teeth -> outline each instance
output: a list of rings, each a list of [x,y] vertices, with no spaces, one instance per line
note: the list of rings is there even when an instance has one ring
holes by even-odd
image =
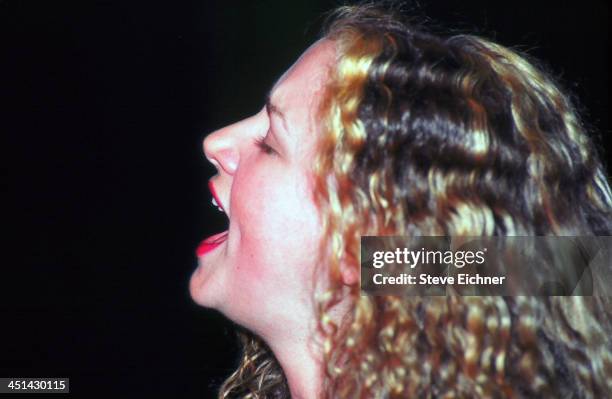
[[[217,207],[217,208],[220,212],[224,212],[222,208],[220,206],[216,201],[214,197],[212,199],[212,204]]]

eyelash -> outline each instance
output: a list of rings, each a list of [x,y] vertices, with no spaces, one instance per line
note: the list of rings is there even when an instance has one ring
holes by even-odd
[[[272,155],[276,153],[276,151],[270,146],[266,143],[265,142],[265,138],[268,136],[263,136],[255,139],[255,144],[259,147],[262,152],[268,155]]]

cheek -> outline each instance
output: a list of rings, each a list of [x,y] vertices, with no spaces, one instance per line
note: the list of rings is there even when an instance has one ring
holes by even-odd
[[[305,179],[282,170],[267,170],[265,176],[252,175],[243,180],[238,177],[235,183],[236,191],[232,193],[232,204],[235,204],[240,234],[240,240],[237,254],[236,271],[241,273],[241,279],[249,283],[251,290],[258,286],[263,290],[272,289],[276,291],[291,289],[303,291],[311,278],[311,274],[316,258],[316,251],[321,232],[316,210],[308,192]]]

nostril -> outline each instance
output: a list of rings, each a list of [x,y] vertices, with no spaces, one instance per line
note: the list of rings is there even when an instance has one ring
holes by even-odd
[[[216,169],[220,169],[220,165],[219,164],[214,158],[209,158],[211,157],[206,156],[207,159]]]
[[[227,148],[216,152],[212,159],[217,163],[213,162],[217,168],[231,175],[235,173],[238,163],[238,156],[237,151],[231,148]]]

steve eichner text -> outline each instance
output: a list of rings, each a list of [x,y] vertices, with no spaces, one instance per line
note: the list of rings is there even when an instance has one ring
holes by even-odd
[[[401,274],[398,276],[385,276],[382,274],[375,274],[373,277],[374,284],[381,285],[393,284],[414,285],[456,285],[500,285],[504,283],[506,276],[494,276],[494,277],[466,274],[458,274],[456,278],[453,276],[433,276],[429,274],[421,274],[418,276],[406,274]]]

